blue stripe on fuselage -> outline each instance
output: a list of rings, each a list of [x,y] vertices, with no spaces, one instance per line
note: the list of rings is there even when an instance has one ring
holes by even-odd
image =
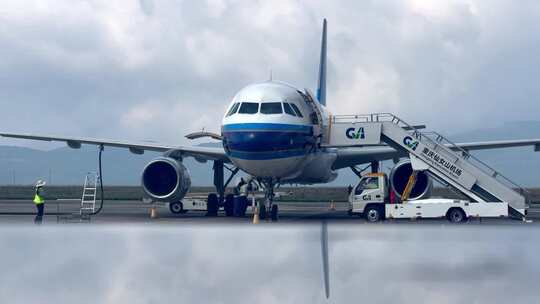
[[[268,151],[291,150],[302,149],[306,147],[311,136],[304,133],[276,131],[243,131],[239,132],[223,132],[224,144],[231,150],[235,150],[253,152]]]
[[[228,155],[235,158],[255,160],[284,158],[305,155],[308,151],[310,142],[312,139],[312,130],[311,126],[301,125],[262,123],[244,123],[240,124],[231,124],[223,126],[223,144]]]
[[[285,150],[283,151],[256,152],[234,151],[229,151],[228,155],[232,158],[247,160],[265,160],[280,159],[292,157],[302,156],[308,153],[304,150]]]
[[[222,127],[223,132],[248,131],[256,130],[259,131],[284,131],[289,132],[294,131],[299,132],[312,133],[312,126],[306,125],[285,124],[271,123],[237,123],[235,124],[227,124]]]

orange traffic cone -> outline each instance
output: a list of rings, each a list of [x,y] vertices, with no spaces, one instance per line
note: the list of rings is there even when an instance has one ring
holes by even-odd
[[[157,218],[157,211],[155,206],[152,206],[150,209],[150,217],[153,219]]]
[[[335,211],[336,209],[336,207],[334,201],[331,201],[329,210],[331,211]]]
[[[254,224],[258,224],[259,222],[259,209],[260,208],[256,207],[252,209],[254,209],[253,215],[253,219],[252,223]]]

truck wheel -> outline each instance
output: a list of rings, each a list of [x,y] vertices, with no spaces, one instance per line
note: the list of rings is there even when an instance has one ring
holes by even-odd
[[[381,212],[381,208],[380,207],[371,205],[373,206],[369,206],[365,208],[364,215],[365,217],[368,222],[377,222],[381,220],[382,220],[383,216]]]
[[[225,214],[229,217],[233,215],[234,201],[234,195],[232,194],[228,194],[225,198],[224,206]]]
[[[218,208],[218,198],[216,194],[214,193],[210,193],[209,195],[208,193],[207,204],[207,216],[217,216]]]
[[[184,204],[180,201],[176,202],[173,202],[169,203],[169,208],[171,212],[171,213],[176,214],[183,214],[187,212],[187,210],[184,210],[183,205]]]
[[[452,223],[458,223],[465,222],[466,220],[466,216],[464,212],[461,208],[451,208],[447,213],[447,219]]]

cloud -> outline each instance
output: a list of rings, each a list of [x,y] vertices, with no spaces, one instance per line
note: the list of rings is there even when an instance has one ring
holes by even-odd
[[[143,12],[147,15],[150,16],[153,14],[154,6],[154,2],[151,0],[139,0],[140,7]]]
[[[186,145],[183,135],[203,127],[217,131],[225,108],[236,92],[248,83],[266,80],[271,68],[275,78],[312,89],[316,83],[321,21],[324,16],[329,20],[329,53],[328,104],[337,113],[392,112],[412,123],[426,123],[433,129],[447,133],[483,126],[487,120],[494,125],[507,121],[535,119],[540,107],[536,100],[540,90],[536,84],[540,63],[536,55],[540,50],[539,30],[535,25],[538,18],[538,2],[522,1],[518,5],[503,1],[456,0],[441,2],[411,0],[376,2],[343,1],[339,3],[288,1],[267,2],[217,1],[186,2],[139,0],[115,2],[94,0],[81,2],[63,0],[54,2],[32,1],[24,2],[6,1],[0,10],[0,57],[0,105],[4,114],[0,130],[74,135],[118,139],[148,139]]]

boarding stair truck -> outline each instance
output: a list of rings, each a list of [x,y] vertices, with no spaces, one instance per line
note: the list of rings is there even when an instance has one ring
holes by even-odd
[[[338,115],[330,117],[330,138],[328,147],[358,147],[388,145],[410,159],[413,171],[410,181],[413,185],[416,172],[425,172],[447,186],[457,190],[470,199],[469,204],[478,203],[482,211],[485,204],[495,204],[506,203],[508,207],[507,215],[520,218],[525,220],[528,206],[528,193],[521,187],[476,158],[467,151],[461,148],[436,132],[422,132],[391,113],[377,113],[364,115]],[[416,204],[430,204],[435,202],[424,201]],[[411,214],[410,210],[404,209],[403,214]],[[465,205],[468,201],[457,203]],[[490,213],[486,211],[484,215],[489,216]],[[407,198],[402,200],[408,202]],[[424,207],[413,207],[419,209]]]
[[[368,173],[361,178],[356,186],[349,195],[349,215],[359,214],[362,215],[370,222],[376,222],[385,219],[396,219],[405,218],[409,219],[424,218],[447,218],[450,222],[455,223],[463,222],[472,217],[508,217],[508,204],[505,202],[472,202],[465,200],[438,198],[411,200],[407,198],[409,192],[412,188],[413,179],[409,180],[408,186],[401,197],[404,201],[399,201],[396,195],[396,201],[391,201],[389,193],[393,190],[385,173]]]

